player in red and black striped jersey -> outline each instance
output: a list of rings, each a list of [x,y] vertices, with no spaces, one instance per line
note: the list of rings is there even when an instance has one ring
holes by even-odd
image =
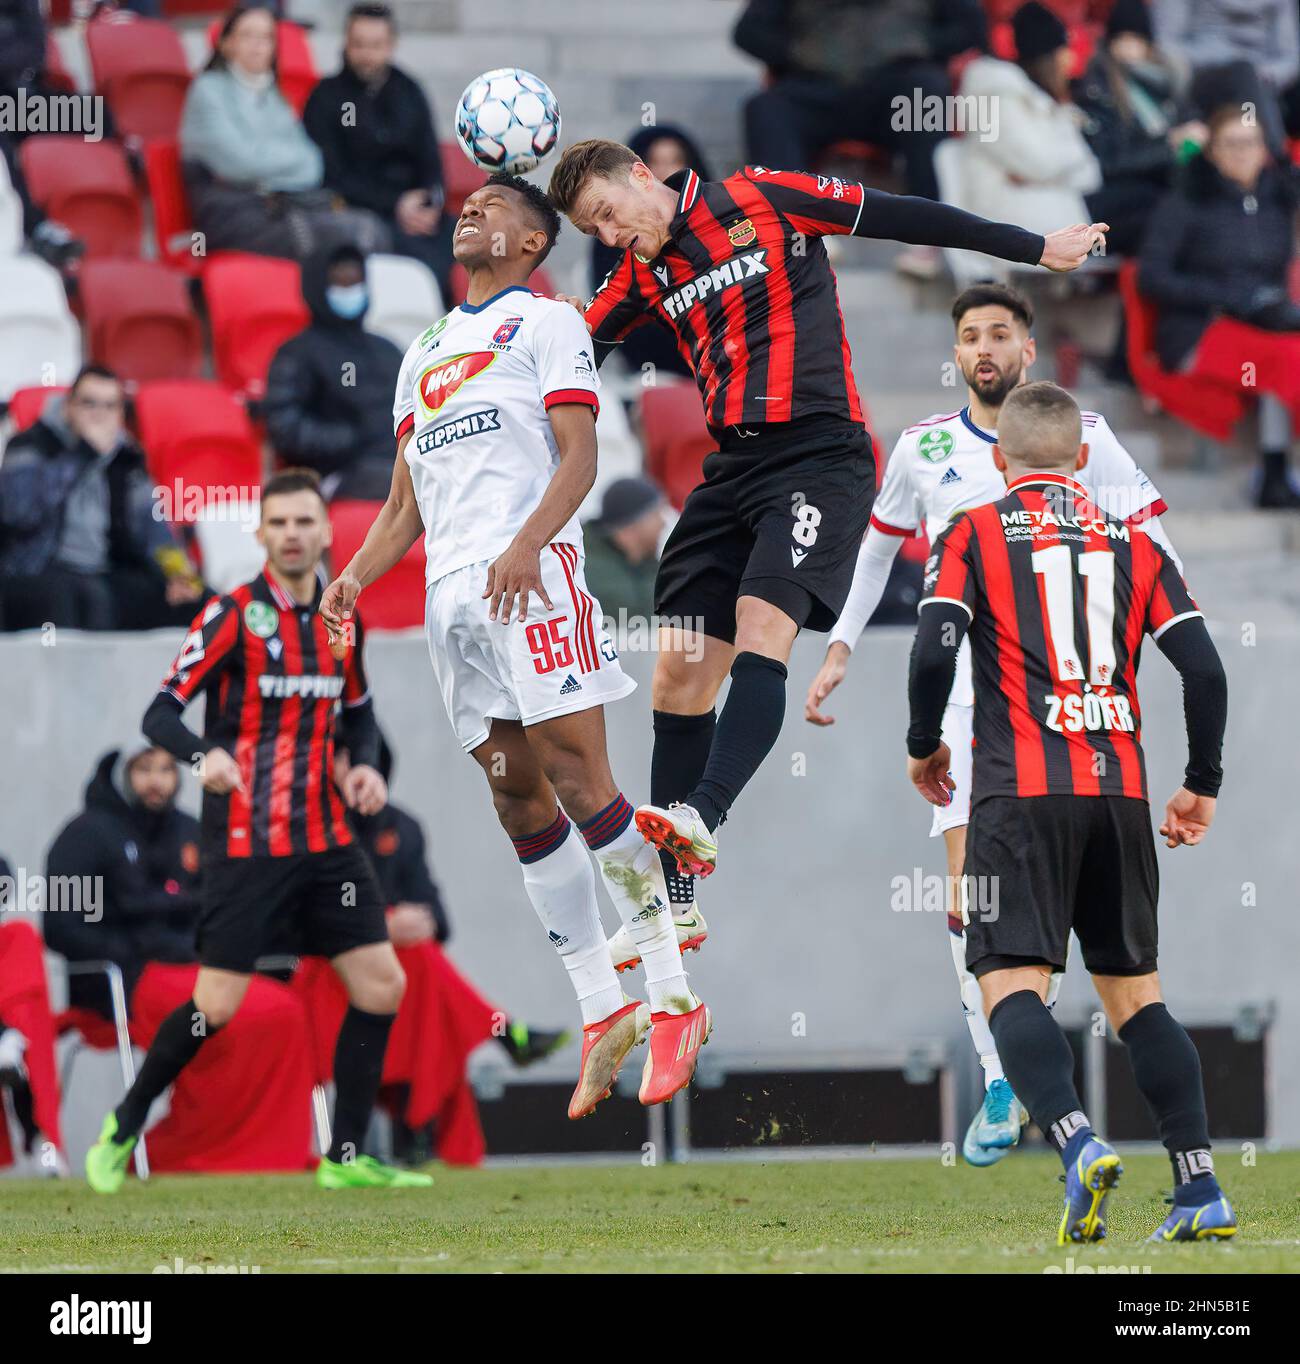
[[[1183,784],[1167,804],[1162,830],[1170,847],[1199,844],[1214,817],[1226,710],[1226,679],[1208,630],[1172,558],[1158,542],[1099,511],[1073,476],[1085,454],[1079,410],[1070,396],[1052,383],[1017,387],[1002,406],[993,457],[1007,478],[1007,496],[959,515],[939,539],[929,562],[910,674],[909,771],[920,792],[934,804],[944,804],[954,787],[940,728],[962,638],[971,637],[975,703],[973,773],[962,902],[969,970],[978,978],[991,1030],[1012,1088],[1063,1156],[1068,1184],[1060,1240],[1095,1240],[1104,1235],[1104,1200],[1122,1170],[1115,1152],[1093,1133],[1073,1085],[1073,1055],[1044,1003],[1052,971],[1064,970],[1069,932],[1074,931],[1112,1027],[1128,1047],[1139,1087],[1150,1102],[1175,1171],[1175,1205],[1188,1211],[1169,1239],[1180,1239],[1184,1223],[1203,1235],[1232,1235],[1236,1221],[1214,1178],[1198,1058],[1187,1035],[1162,1004],[1157,966],[1157,866],[1150,822],[1136,678],[1142,640],[1149,633],[1182,676],[1190,756]]]
[[[359,626],[347,652],[336,658],[320,615],[319,563],[330,539],[330,522],[315,473],[289,470],[268,481],[262,492],[259,537],[268,557],[261,576],[204,607],[143,721],[146,736],[185,763],[196,762],[205,792],[201,822],[201,904],[198,933],[199,970],[192,998],[164,1020],[135,1082],[87,1156],[87,1177],[98,1192],[118,1189],[152,1103],[194,1057],[205,1039],[231,1019],[240,1007],[256,964],[291,918],[304,951],[331,958],[351,1001],[335,1054],[336,1103],[332,1145],[317,1170],[324,1187],[428,1184],[429,1178],[382,1166],[360,1150],[380,1081],[387,1038],[406,983],[388,936],[383,900],[372,870],[345,819],[345,806],[363,815],[379,812],[388,796],[376,767],[378,736],[363,670]],[[342,790],[334,784],[334,729],[341,703],[353,762]],[[201,739],[182,722],[182,711],[201,692],[207,695],[206,732]]]
[[[839,178],[751,166],[720,181],[703,182],[689,169],[661,183],[628,147],[594,140],[567,149],[551,178],[549,194],[577,227],[625,253],[585,310],[600,358],[635,326],[652,320],[669,327],[695,374],[717,444],[665,547],[656,584],[655,611],[662,625],[654,688],[656,734],[651,803],[638,813],[639,828],[679,864],[664,863],[678,906],[694,900],[691,875],[711,872],[717,856],[712,834],[776,741],[784,714],[786,662],[799,629],[830,630],[845,602],[875,489],[874,463],[823,236],[845,233],[939,246],[964,246],[1019,263],[1074,269],[1105,234],[1105,224],[1077,225],[1045,237],[1012,225],[992,223],[936,201],[885,194]],[[715,727],[713,701],[729,673],[732,691]]]

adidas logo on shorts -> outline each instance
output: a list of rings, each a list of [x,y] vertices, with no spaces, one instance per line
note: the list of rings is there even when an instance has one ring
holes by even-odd
[[[566,680],[560,689],[559,696],[564,696],[572,694],[582,689],[581,685],[573,675],[569,674]]]

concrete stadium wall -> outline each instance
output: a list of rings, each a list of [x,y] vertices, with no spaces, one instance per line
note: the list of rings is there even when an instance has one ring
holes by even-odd
[[[942,914],[891,909],[893,878],[943,872],[942,848],[927,838],[929,813],[904,776],[906,630],[877,630],[860,645],[852,673],[831,705],[835,728],[817,732],[802,721],[802,695],[821,655],[821,639],[802,639],[791,664],[790,707],[778,746],[722,832],[720,870],[702,898],[714,937],[689,969],[716,1012],[718,1052],[790,1063],[947,1043],[967,1073],[975,1066],[958,1006]],[[1233,688],[1225,791],[1219,821],[1201,850],[1161,851],[1164,974],[1170,1006],[1188,1022],[1229,1021],[1246,1006],[1274,1007],[1269,1105],[1273,1138],[1300,1143],[1300,916],[1296,911],[1297,851],[1289,820],[1300,739],[1295,680],[1300,673],[1300,628],[1273,625],[1247,646],[1235,622],[1214,624]],[[542,1023],[571,1019],[569,990],[522,891],[516,863],[494,819],[481,776],[455,744],[433,685],[422,637],[409,634],[372,637],[368,658],[380,717],[399,754],[394,795],[424,821],[453,922],[453,954],[482,989],[514,1014]],[[58,826],[79,808],[82,789],[101,751],[130,737],[179,640],[172,633],[99,638],[62,632],[51,646],[35,635],[0,637],[0,756],[4,771],[0,849],[15,865],[37,873]],[[1184,751],[1179,681],[1151,648],[1141,676],[1152,790],[1160,802],[1179,782]],[[631,654],[625,663],[644,685],[608,713],[615,772],[632,800],[647,789],[650,655]],[[1096,1006],[1087,980],[1074,965],[1059,1006],[1064,1018],[1081,1018]],[[572,1067],[567,1055],[550,1063],[558,1079]],[[186,805],[195,803],[195,784],[187,778]]]

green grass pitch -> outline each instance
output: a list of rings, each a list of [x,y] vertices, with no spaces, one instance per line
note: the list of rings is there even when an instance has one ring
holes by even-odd
[[[986,1171],[916,1159],[704,1164],[643,1168],[640,1164],[494,1168],[478,1171],[436,1169],[430,1190],[319,1192],[308,1176],[159,1177],[144,1185],[133,1180],[114,1198],[100,1198],[78,1181],[0,1181],[0,1270],[151,1270],[176,1263],[232,1271],[480,1271],[1041,1272],[1053,1266],[1065,1272],[1300,1272],[1300,1152],[1258,1155],[1256,1165],[1242,1166],[1226,1146],[1215,1153],[1243,1229],[1233,1243],[1161,1247],[1142,1244],[1163,1215],[1169,1168],[1163,1156],[1129,1157],[1119,1191],[1111,1199],[1110,1238],[1104,1245],[1059,1250],[1052,1244],[1059,1212],[1059,1163],[1047,1153],[1017,1153]]]

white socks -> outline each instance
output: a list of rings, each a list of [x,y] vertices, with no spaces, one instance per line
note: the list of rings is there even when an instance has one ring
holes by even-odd
[[[959,983],[964,1016],[983,1069],[986,1090],[996,1080],[1005,1078],[1004,1073],[993,1037],[984,1014],[982,997],[978,981],[967,969],[965,961],[966,945],[965,935],[957,935],[950,932],[948,936]]]
[[[625,1000],[609,952],[599,914],[592,865],[581,842],[573,833],[569,820],[558,808],[555,821],[546,829],[526,838],[512,839],[520,859],[525,887],[535,910],[566,969],[580,1005],[584,1026],[606,1018],[620,1008]]]
[[[599,863],[606,887],[641,956],[652,1013],[689,1013],[698,1003],[687,983],[658,850],[645,842],[632,821],[633,809],[621,795],[604,810],[580,826]]]

